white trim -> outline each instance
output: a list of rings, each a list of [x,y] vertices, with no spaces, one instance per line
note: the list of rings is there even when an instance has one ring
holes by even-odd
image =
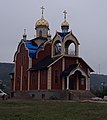
[[[51,53],[52,57],[54,57],[54,53],[53,55],[54,50],[54,46],[56,41],[60,41],[62,47],[62,39],[61,37],[57,32],[53,40],[52,45]],[[61,54],[62,52],[62,48],[61,49]]]
[[[88,85],[86,90],[90,90],[90,78],[88,78]]]
[[[76,68],[70,72],[69,76],[68,74],[69,77],[74,74],[77,70],[80,71],[81,71],[82,75],[84,75],[86,77],[88,76],[86,74],[78,65],[77,68]]]
[[[28,71],[28,92],[30,89],[30,71]]]
[[[48,66],[48,69],[50,67],[59,60],[64,56],[62,56],[60,57]]]
[[[62,71],[66,70],[65,69],[65,58],[63,58],[62,61]],[[62,89],[64,90],[65,85],[64,87],[64,80],[66,79],[62,78]]]
[[[65,89],[69,90],[69,76],[67,76],[67,88]]]
[[[47,89],[50,90],[51,90],[51,66],[48,70],[47,74],[48,78],[47,83]]]
[[[28,71],[28,92],[30,89],[30,71]],[[31,68],[32,66],[32,58],[29,57],[29,66],[27,67]]]
[[[79,89],[79,82],[78,75],[76,79],[77,79],[77,85],[76,86],[78,91]]]
[[[64,40],[64,45],[66,42],[66,41],[70,40],[74,42],[76,46],[77,45],[80,45],[79,41],[77,39],[72,33],[70,30],[70,33],[65,36],[63,42]],[[70,39],[67,38],[70,37]]]
[[[22,86],[23,82],[22,84],[23,76],[23,66],[21,66],[21,75],[20,86],[20,91],[22,91]]]
[[[14,56],[14,61],[16,61],[17,54],[21,51],[20,50],[21,45],[25,43],[22,39],[18,46]]]
[[[27,67],[31,68],[32,66],[32,58],[29,58],[29,66]]]
[[[90,89],[89,88],[88,76],[86,74],[78,65],[77,68],[76,68],[70,72],[70,74],[66,77],[69,77],[74,74],[77,70],[81,72],[84,77],[85,75],[86,81],[86,90]],[[78,81],[77,80],[77,82],[78,82]]]
[[[38,90],[40,90],[40,71],[38,71]]]

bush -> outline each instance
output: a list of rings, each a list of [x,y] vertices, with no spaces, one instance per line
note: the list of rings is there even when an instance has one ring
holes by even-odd
[[[99,90],[93,91],[92,89],[91,92],[96,96],[102,98],[104,98],[104,96],[107,96],[107,86],[103,86],[103,88]]]

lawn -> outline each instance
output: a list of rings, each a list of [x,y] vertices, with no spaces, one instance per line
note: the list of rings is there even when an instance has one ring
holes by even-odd
[[[6,101],[0,101],[0,120],[107,120],[107,104],[103,103],[86,103],[76,102],[52,101],[34,101],[29,100],[25,101],[26,100],[20,101],[14,101],[8,100]]]

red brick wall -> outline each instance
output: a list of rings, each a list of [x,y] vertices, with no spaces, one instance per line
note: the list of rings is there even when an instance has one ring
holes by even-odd
[[[20,57],[21,59],[19,52],[16,57],[16,62],[15,66],[16,64],[15,68],[16,66],[15,71],[15,90],[20,90],[20,86],[21,74],[21,62]]]
[[[52,78],[51,76],[52,82],[52,86],[51,84],[52,89],[62,89],[62,78],[60,76],[62,72],[62,59],[60,60],[53,65],[52,68],[52,76],[51,74]],[[58,72],[58,81],[59,82],[55,83],[55,70],[59,71]]]
[[[36,57],[32,59],[32,63],[33,65],[40,61],[41,60],[48,55],[52,54],[51,53],[51,44],[50,43],[45,45],[44,50],[41,50],[37,55],[37,59]]]
[[[87,75],[88,73],[87,69],[88,67],[85,63],[85,62],[80,59],[79,61],[81,66],[83,67],[81,68]]]
[[[38,71],[34,71],[36,72],[30,72],[30,90],[37,90],[38,88]]]
[[[16,64],[15,73],[15,81],[16,85],[15,83],[16,88],[14,89],[19,90],[20,90],[20,86],[21,74],[21,65],[22,67],[22,90],[27,90],[28,86],[28,73],[27,72],[29,63],[28,52],[25,47],[24,43],[19,46],[21,47],[18,47],[19,51],[16,55],[16,59],[15,64],[16,62],[15,66]]]
[[[40,73],[40,89],[42,89],[40,90],[47,89],[47,70],[41,70]]]
[[[76,58],[70,58],[72,57],[68,58],[70,57],[65,57],[65,69],[69,67],[69,65],[74,64],[76,64]]]
[[[81,80],[80,78],[79,81],[79,90],[86,90],[86,78],[84,81],[84,85],[82,85]]]

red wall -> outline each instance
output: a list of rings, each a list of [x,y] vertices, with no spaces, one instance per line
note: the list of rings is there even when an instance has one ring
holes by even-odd
[[[79,90],[86,90],[86,78],[84,81],[84,85],[81,84],[81,79],[79,79]]]
[[[52,73],[51,77],[52,75],[51,80],[52,78],[52,83],[51,88],[54,89],[62,89],[62,78],[60,76],[62,72],[62,59],[58,61],[52,66]],[[55,70],[58,70],[58,83],[55,83]]]
[[[19,53],[18,51],[16,55],[16,59],[15,64],[16,62],[15,67],[15,88],[16,90],[20,90],[20,86],[21,76],[21,65],[22,67],[22,90],[27,90],[28,86],[28,73],[27,72],[29,63],[28,52],[25,47],[24,43],[22,44],[21,44],[19,48]]]
[[[34,72],[30,72],[30,90],[37,90],[38,88],[38,72],[36,71]]]
[[[69,57],[65,57],[65,69],[69,67],[69,65],[74,64],[76,64],[76,58]]]
[[[33,65],[40,61],[41,60],[46,57],[46,56],[51,54],[51,47],[50,43],[48,44],[46,44],[43,50],[39,51],[38,55],[37,53],[37,59],[36,57],[32,59],[32,63]]]
[[[21,63],[20,54],[18,52],[16,59],[16,61],[15,68],[16,66],[15,71],[15,90],[20,90],[20,86],[21,74]]]
[[[47,89],[47,70],[41,70],[40,73],[40,89],[43,89],[41,90],[46,89]]]
[[[81,69],[87,74],[88,74],[87,68],[88,68],[84,61],[83,61],[80,59],[79,61],[82,67]]]

